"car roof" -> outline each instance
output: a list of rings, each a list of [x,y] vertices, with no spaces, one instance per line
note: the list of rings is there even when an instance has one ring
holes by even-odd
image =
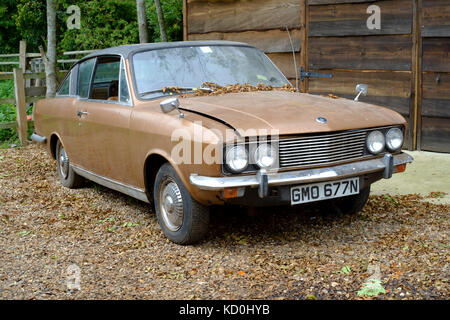
[[[251,45],[239,42],[227,41],[221,41],[218,40],[214,41],[189,41],[169,42],[151,43],[139,44],[125,45],[99,50],[94,52],[88,55],[81,60],[89,59],[89,58],[107,55],[120,55],[127,59],[133,54],[137,52],[157,49],[174,48],[180,47],[203,46],[218,46],[222,45],[235,46],[241,46],[252,47]]]

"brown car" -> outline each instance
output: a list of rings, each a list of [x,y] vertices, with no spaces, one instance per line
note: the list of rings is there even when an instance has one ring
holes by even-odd
[[[355,213],[362,209],[368,199],[371,184],[382,178],[388,179],[395,173],[403,171],[412,158],[401,151],[405,133],[405,119],[392,110],[360,102],[293,92],[287,79],[261,51],[247,44],[219,41],[203,41],[120,46],[91,53],[73,66],[58,90],[57,98],[40,100],[34,109],[35,131],[31,139],[44,143],[56,161],[58,174],[63,185],[69,188],[79,187],[85,178],[154,205],[163,232],[171,240],[180,244],[190,244],[202,239],[207,231],[210,206],[228,204],[257,206],[276,205],[294,205],[324,200],[333,208],[344,213]],[[221,86],[232,84],[227,92]]]

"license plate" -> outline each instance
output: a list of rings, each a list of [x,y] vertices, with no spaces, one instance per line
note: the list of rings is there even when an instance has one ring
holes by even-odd
[[[297,186],[291,188],[291,205],[293,205],[311,202],[347,196],[359,194],[359,178],[357,177],[355,178],[346,179],[335,181],[318,183],[305,185]]]

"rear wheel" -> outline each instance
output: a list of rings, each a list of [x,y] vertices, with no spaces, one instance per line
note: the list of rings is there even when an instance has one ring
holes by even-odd
[[[83,182],[83,178],[74,172],[73,168],[71,167],[69,159],[64,147],[58,139],[56,146],[56,152],[57,172],[60,180],[63,186],[69,188],[76,188],[81,186]]]
[[[154,202],[158,220],[165,236],[173,242],[185,245],[192,244],[201,240],[205,235],[208,229],[209,219],[209,208],[200,204],[192,197],[171,165],[167,163],[162,165],[157,174],[155,179],[154,190]]]

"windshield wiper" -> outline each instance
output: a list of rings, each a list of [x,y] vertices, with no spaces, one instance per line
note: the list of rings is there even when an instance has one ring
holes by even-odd
[[[195,88],[193,87],[165,87],[165,88],[149,91],[142,93],[139,94],[140,97],[156,93],[161,93],[165,94],[176,93],[183,91],[194,91],[198,90],[210,92],[214,92],[214,90],[210,88],[202,87]]]

